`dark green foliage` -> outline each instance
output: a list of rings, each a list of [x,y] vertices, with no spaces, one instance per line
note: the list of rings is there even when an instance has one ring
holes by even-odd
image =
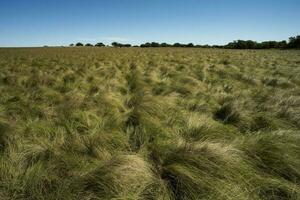
[[[131,47],[131,44],[123,44],[115,42],[114,41],[111,45],[114,47]]]
[[[173,44],[153,42],[147,42],[138,46],[139,45],[134,45],[134,47],[140,47],[144,48],[151,47],[187,47],[208,48],[217,48],[238,49],[277,49],[296,48],[300,48],[300,36],[295,36],[297,37],[291,37],[290,36],[288,44],[285,40],[281,41],[265,41],[260,43],[255,41],[249,40],[236,40],[227,44],[228,45],[195,45],[192,43],[184,44],[178,43],[178,42]],[[130,47],[133,45],[129,44],[124,44],[116,42],[112,42],[111,46],[116,47]],[[98,43],[94,46],[101,47],[106,46],[102,43]],[[77,43],[75,46],[85,46],[82,43]],[[93,46],[93,45],[89,43],[85,45],[86,46]],[[68,46],[74,46],[74,45],[75,44],[71,44]]]
[[[78,43],[77,42],[75,46],[83,46],[83,44],[79,42]]]
[[[147,43],[142,44],[139,46],[144,48],[149,47],[192,47],[196,46],[192,43],[185,44],[175,43],[172,45],[167,43],[163,43],[151,42],[152,43],[147,42]]]
[[[94,45],[97,47],[104,47],[106,45],[100,42]]]
[[[288,47],[291,48],[300,48],[300,35],[299,35],[295,37],[290,37],[289,40]]]

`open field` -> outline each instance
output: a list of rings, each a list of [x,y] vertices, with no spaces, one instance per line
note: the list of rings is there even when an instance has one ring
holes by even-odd
[[[100,200],[209,200],[295,200],[300,199],[300,51],[286,50],[235,50],[176,48],[107,48],[82,47],[78,48],[38,48],[0,49],[0,200],[23,199],[56,200],[61,199]]]

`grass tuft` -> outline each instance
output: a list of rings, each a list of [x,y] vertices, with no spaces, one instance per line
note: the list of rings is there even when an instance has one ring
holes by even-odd
[[[239,50],[188,48],[75,48],[10,48],[0,49],[0,200],[71,200],[75,199],[90,200],[295,200],[300,199],[300,87],[299,52],[287,50]]]

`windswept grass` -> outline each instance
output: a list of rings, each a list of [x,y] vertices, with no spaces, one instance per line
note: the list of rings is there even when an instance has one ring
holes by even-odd
[[[115,48],[83,48],[38,48],[0,49],[0,199],[9,200],[56,200],[60,199],[105,200],[247,200],[300,200],[300,55],[299,51],[267,50],[236,50],[163,48],[165,49]]]

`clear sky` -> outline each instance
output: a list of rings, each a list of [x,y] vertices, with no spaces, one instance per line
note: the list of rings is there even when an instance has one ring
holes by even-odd
[[[31,46],[54,45],[66,45],[77,42],[90,43],[102,42],[109,44],[113,41],[124,43],[138,44],[148,41],[166,42],[171,43],[178,42],[185,43],[192,42],[196,44],[224,44],[237,39],[250,39],[259,41],[270,40],[286,40],[291,36],[300,35],[300,0],[0,0],[0,46]]]

